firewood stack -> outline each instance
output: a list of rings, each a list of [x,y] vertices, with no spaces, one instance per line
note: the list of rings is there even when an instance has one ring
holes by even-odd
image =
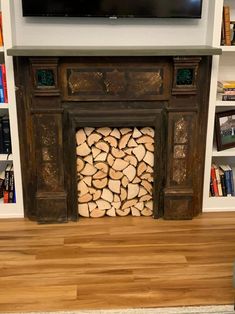
[[[134,216],[151,216],[153,213],[153,183],[154,161],[154,129],[149,127],[137,128],[111,128],[107,127],[97,128],[86,127],[77,130],[76,135],[76,139],[78,186],[78,212],[80,216],[87,217],[120,216],[125,216],[130,214]]]

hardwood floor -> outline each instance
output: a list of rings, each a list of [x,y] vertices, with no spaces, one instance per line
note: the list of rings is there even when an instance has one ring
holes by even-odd
[[[15,311],[32,311],[119,308],[151,307],[193,305],[228,304],[233,303],[234,291],[232,287],[232,270],[235,259],[235,212],[231,213],[206,213],[189,221],[174,221],[156,220],[145,217],[104,218],[100,219],[82,219],[76,223],[48,225],[41,225],[25,220],[0,220],[0,312]]]

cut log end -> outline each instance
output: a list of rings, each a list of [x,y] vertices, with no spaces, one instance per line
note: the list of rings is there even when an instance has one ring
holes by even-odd
[[[153,216],[153,201],[154,155],[154,129],[149,127],[140,128],[136,127],[132,128],[116,128],[102,127],[100,128],[85,128],[77,130],[76,135],[77,168],[78,180],[77,188],[78,190],[78,212],[80,216],[85,217],[99,218],[106,215],[111,217],[132,215],[135,216]]]

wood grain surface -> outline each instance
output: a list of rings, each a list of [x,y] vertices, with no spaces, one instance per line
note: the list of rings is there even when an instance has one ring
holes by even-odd
[[[227,213],[205,213],[193,220],[177,221],[154,220],[148,217],[127,217],[92,219],[84,218],[75,223],[42,225],[23,219],[0,221],[0,312],[17,311],[34,311],[125,308],[223,304],[233,304],[234,290],[232,286],[232,270],[235,259],[235,212]]]

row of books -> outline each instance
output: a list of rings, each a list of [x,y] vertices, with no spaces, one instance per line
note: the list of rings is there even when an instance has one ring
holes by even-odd
[[[223,101],[234,101],[235,99],[235,81],[231,80],[224,81],[222,80],[217,82],[217,86],[218,98]]]
[[[234,185],[233,171],[232,168],[228,165],[220,165],[212,164],[211,168],[210,185],[210,196],[220,197],[223,196],[227,196],[227,197],[231,196],[235,196]]]
[[[0,103],[8,103],[8,95],[7,88],[6,73],[6,69],[5,64],[0,64]]]
[[[15,186],[14,173],[13,164],[7,164],[5,170],[0,173],[0,198],[3,198],[3,203],[14,203],[16,202],[15,193]]]
[[[235,21],[233,21],[231,20],[230,11],[230,6],[226,5],[224,6],[223,7],[223,13],[221,29],[221,45],[232,46],[230,45],[235,45]]]
[[[10,126],[9,117],[7,116],[0,116],[0,154],[11,154],[12,152],[11,141]]]

